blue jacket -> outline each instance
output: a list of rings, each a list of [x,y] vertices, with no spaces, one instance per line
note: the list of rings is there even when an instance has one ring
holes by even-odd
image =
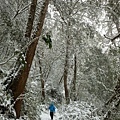
[[[55,108],[54,104],[50,104],[49,108],[50,112],[55,112]]]

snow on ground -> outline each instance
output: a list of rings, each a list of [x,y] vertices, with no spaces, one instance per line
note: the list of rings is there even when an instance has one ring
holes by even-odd
[[[44,111],[46,112],[42,112],[41,116],[40,114],[41,120],[52,120],[50,118],[49,111]],[[53,118],[53,120],[59,120],[59,118],[60,114],[57,112],[56,112]]]
[[[96,108],[95,108],[91,105],[84,102],[78,103],[80,102],[72,102],[71,104],[67,105],[63,105],[58,107],[57,109],[58,109],[55,114],[53,120],[100,120],[102,119],[101,117],[103,116],[98,116],[95,111]],[[41,120],[52,120],[50,119],[49,110],[48,111],[47,106],[42,106],[41,112],[42,110],[40,117]]]

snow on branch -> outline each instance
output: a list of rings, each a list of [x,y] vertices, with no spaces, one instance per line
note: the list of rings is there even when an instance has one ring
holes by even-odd
[[[5,61],[0,63],[0,65],[4,65],[5,64],[16,55],[14,54]]]
[[[103,82],[97,81],[97,83],[102,85],[105,89],[106,90],[112,92],[113,92],[115,91],[111,89],[106,87],[106,86]]]
[[[110,38],[105,35],[103,36],[106,38],[111,40],[112,43],[115,39],[116,39],[120,37],[120,31],[118,34],[111,38]]]
[[[18,9],[16,12],[16,13],[13,17],[12,19],[15,19],[17,15],[21,14],[23,12],[27,9],[28,9],[31,3],[29,3],[29,4],[22,8],[23,9]]]

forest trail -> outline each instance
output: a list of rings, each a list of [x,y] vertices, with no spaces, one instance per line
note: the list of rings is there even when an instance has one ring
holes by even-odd
[[[41,120],[52,120],[50,118],[49,111],[50,110],[43,112],[42,112],[41,116]],[[56,111],[54,116],[53,119],[54,120],[59,120],[60,114]]]

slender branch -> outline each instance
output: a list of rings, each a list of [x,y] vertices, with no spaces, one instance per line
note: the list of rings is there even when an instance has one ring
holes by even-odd
[[[14,54],[5,61],[1,63],[0,64],[0,65],[4,65],[5,64],[16,55],[13,53]]]
[[[114,11],[111,7],[107,6],[102,6],[102,8],[107,8],[116,18],[120,18],[119,17]]]
[[[0,65],[3,65],[7,63],[8,61],[9,63],[9,59],[10,60],[17,55],[21,53],[21,51],[24,51],[26,49],[34,42],[40,38],[38,37],[35,38],[22,48],[20,52],[16,52],[18,53],[14,52],[12,56],[10,57],[5,61],[0,63]]]
[[[26,6],[19,10],[20,9],[17,10],[15,15],[14,15],[12,19],[15,19],[17,16],[18,15],[25,11],[30,5],[31,3],[27,5]]]
[[[67,23],[64,18],[62,14],[62,12],[60,8],[55,2],[56,1],[52,0],[54,1],[54,5],[56,9],[59,13],[61,18],[66,25],[67,25]]]
[[[62,75],[59,81],[59,84],[62,83],[63,77],[65,75]]]
[[[116,39],[120,37],[120,33],[117,34],[117,35],[111,38],[105,35],[103,36],[106,38],[112,41],[110,42],[112,42]]]

